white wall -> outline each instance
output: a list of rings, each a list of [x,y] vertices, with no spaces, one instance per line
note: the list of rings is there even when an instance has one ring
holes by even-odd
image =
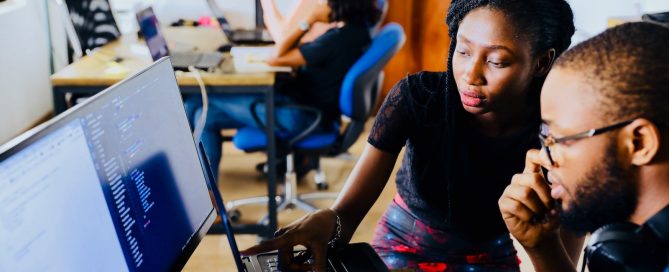
[[[48,29],[45,0],[7,0],[18,4],[12,9],[8,3],[0,3],[0,144],[12,138],[33,124],[52,110],[51,88],[49,79],[50,71]]]
[[[656,12],[669,11],[669,0],[568,0],[574,12],[574,20],[577,31],[572,40],[572,45],[582,41],[604,31],[607,27],[607,22],[610,17],[627,17],[639,19],[643,13],[651,13]]]

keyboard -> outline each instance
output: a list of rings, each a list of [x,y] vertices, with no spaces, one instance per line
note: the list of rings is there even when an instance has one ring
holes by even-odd
[[[280,272],[285,271],[280,269],[279,267],[278,260],[278,255],[260,255],[262,256],[258,256],[258,260],[261,265],[262,272]],[[327,270],[330,272],[336,272],[339,270],[336,270],[333,266],[332,262],[328,259],[328,266]],[[313,258],[311,258],[306,261],[306,263],[311,264],[315,262]]]

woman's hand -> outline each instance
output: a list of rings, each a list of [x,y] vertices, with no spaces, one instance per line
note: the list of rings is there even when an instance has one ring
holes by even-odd
[[[278,230],[275,234],[275,238],[270,240],[264,241],[257,245],[242,251],[243,255],[252,255],[275,250],[279,250],[279,263],[286,268],[293,270],[306,270],[321,271],[325,272],[327,269],[327,253],[328,243],[335,232],[337,215],[333,210],[327,209],[323,209],[309,214],[285,227]],[[306,260],[297,261],[293,255],[293,247],[297,245],[304,245],[312,255],[315,261],[313,265],[302,263]]]
[[[527,249],[532,249],[539,246],[546,241],[553,240],[559,236],[558,231],[559,224],[557,212],[554,208],[554,201],[550,195],[550,188],[541,171],[541,164],[548,165],[541,157],[540,150],[531,150],[527,152],[525,169],[522,174],[516,174],[512,179],[511,183],[505,190],[498,202],[501,213],[507,227],[511,234]]]

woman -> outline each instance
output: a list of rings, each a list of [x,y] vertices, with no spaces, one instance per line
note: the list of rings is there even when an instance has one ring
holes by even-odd
[[[278,231],[277,238],[246,250],[245,255],[278,248],[282,262],[298,269],[305,265],[290,263],[292,256],[286,252],[294,245],[303,244],[314,254],[316,270],[323,271],[325,250],[328,245],[346,243],[383,189],[402,147],[406,146],[405,155],[396,179],[398,193],[377,226],[372,245],[390,268],[409,268],[434,271],[519,271],[516,252],[499,212],[497,201],[514,173],[523,169],[526,150],[540,146],[536,134],[539,128],[539,91],[553,60],[569,46],[574,29],[572,12],[565,0],[453,0],[447,18],[451,41],[447,73],[422,72],[405,78],[392,89],[377,116],[364,152],[338,198],[330,209],[317,211]],[[580,238],[565,235],[572,259],[577,261]]]

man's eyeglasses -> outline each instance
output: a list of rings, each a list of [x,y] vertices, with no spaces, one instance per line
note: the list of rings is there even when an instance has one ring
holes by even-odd
[[[562,143],[572,141],[583,139],[591,137],[608,132],[624,127],[633,122],[637,118],[629,120],[623,121],[612,125],[596,129],[592,129],[579,133],[563,137],[557,138],[554,137],[548,133],[548,128],[546,124],[542,124],[539,135],[540,141],[542,147],[546,152],[550,161],[551,165],[555,165],[550,149],[553,145]]]

